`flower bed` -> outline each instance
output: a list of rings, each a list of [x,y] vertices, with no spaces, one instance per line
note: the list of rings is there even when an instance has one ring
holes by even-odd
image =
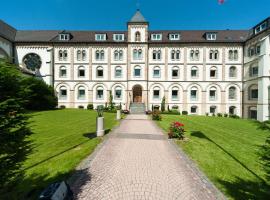
[[[177,121],[173,122],[172,122],[169,129],[169,133],[168,134],[169,138],[173,138],[184,139],[184,132],[185,132],[184,128],[184,124],[181,123]]]

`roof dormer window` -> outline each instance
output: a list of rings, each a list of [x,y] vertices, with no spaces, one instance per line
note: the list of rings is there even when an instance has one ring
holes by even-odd
[[[63,33],[59,34],[59,40],[63,41],[67,41],[70,40],[70,34],[66,33]]]
[[[113,34],[113,40],[116,41],[124,41],[124,34]]]
[[[206,40],[216,40],[217,36],[217,34],[215,33],[206,33]]]
[[[267,22],[266,21],[256,27],[255,28],[255,34],[256,34],[266,29],[267,27]]]
[[[172,33],[173,34],[169,34],[169,39],[172,40],[180,40],[180,34],[176,34]]]
[[[98,41],[106,41],[106,34],[95,34],[95,40]]]
[[[162,34],[151,34],[151,40],[157,40],[155,41],[159,40],[162,40]]]

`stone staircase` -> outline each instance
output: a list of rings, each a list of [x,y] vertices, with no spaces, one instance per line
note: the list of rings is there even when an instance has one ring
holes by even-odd
[[[145,113],[145,104],[143,103],[131,103],[130,106],[130,113],[133,114],[141,114]]]

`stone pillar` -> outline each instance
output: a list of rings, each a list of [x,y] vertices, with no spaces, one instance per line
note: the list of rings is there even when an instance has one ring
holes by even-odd
[[[208,112],[206,107],[207,107],[206,101],[207,99],[206,100],[207,96],[206,94],[208,93],[206,91],[202,91],[202,95],[201,99],[202,97],[201,103],[202,101],[201,108],[201,115],[203,115],[207,112]]]
[[[70,90],[70,102],[69,103],[71,108],[75,108],[75,91],[74,90]]]
[[[221,102],[220,106],[221,104],[220,111],[222,113],[229,113],[227,112],[226,111],[226,104],[227,106],[226,101],[226,91],[221,91],[220,97],[221,99],[220,103]]]
[[[187,90],[183,90],[183,104],[182,111],[185,110],[183,111],[188,111],[188,107],[187,102],[188,91]]]

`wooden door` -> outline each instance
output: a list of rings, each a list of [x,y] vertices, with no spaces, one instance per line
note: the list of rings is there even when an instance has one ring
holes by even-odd
[[[142,101],[142,90],[141,86],[134,86],[133,91],[133,102],[137,103],[141,103]]]

